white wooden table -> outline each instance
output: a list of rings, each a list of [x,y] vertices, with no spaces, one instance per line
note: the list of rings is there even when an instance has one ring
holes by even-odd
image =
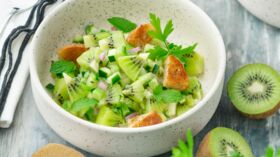
[[[280,29],[275,28],[265,24],[250,14],[235,0],[195,0],[194,2],[204,10],[215,22],[223,35],[227,50],[227,66],[225,83],[234,71],[240,66],[249,63],[253,63],[257,62],[266,63],[272,66],[280,72]],[[15,116],[15,120],[12,126],[8,129],[0,129],[0,157],[29,157],[35,151],[42,146],[48,143],[60,143],[70,145],[51,130],[42,118],[36,107],[33,99],[29,80],[25,88],[17,109]],[[195,137],[196,147],[204,135],[211,129],[217,126],[223,126],[232,128],[238,130],[247,139],[251,146],[256,157],[258,157],[262,155],[266,146],[269,144],[280,147],[280,114],[278,113],[271,117],[265,120],[250,120],[241,116],[232,106],[227,96],[225,88],[224,89],[223,95],[218,109],[208,125]],[[167,157],[171,155],[168,153],[160,156]],[[87,156],[96,156],[83,152]]]

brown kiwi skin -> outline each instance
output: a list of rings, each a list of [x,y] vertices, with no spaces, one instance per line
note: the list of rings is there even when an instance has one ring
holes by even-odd
[[[209,131],[206,136],[205,136],[200,144],[196,154],[196,157],[212,157],[212,155],[210,151],[210,148],[208,148],[209,144],[208,145],[210,137],[211,136]]]
[[[258,120],[267,118],[268,117],[272,115],[280,109],[280,101],[275,107],[268,111],[263,113],[257,114],[248,114],[243,112],[239,110],[235,107],[237,110],[238,111],[243,115],[250,119]]]
[[[85,157],[84,155],[74,149],[64,145],[55,143],[49,143],[41,148],[36,152],[32,154],[32,157]]]

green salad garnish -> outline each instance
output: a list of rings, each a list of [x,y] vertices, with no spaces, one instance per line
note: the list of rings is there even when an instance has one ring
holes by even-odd
[[[134,22],[121,17],[114,17],[108,18],[108,22],[114,26],[114,30],[98,29],[92,24],[85,26],[85,33],[74,36],[71,44],[61,48],[58,53],[58,59],[51,64],[50,71],[54,79],[53,83],[46,86],[57,103],[67,111],[76,116],[91,122],[103,125],[119,127],[139,127],[152,125],[160,123],[175,117],[185,112],[191,108],[201,99],[203,94],[200,82],[198,78],[203,72],[204,68],[203,57],[195,52],[196,44],[188,46],[184,46],[171,42],[167,39],[174,29],[172,20],[169,20],[162,29],[161,26],[161,19],[154,14],[150,14],[150,19],[148,23],[137,26]]]

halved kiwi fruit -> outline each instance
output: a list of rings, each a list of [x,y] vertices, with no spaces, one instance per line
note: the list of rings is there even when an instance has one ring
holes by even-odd
[[[249,64],[241,68],[233,74],[228,83],[227,88],[228,95],[230,98],[233,104],[237,109],[239,111],[250,118],[257,119],[265,118],[278,110],[280,106],[280,74],[275,70],[269,66],[264,64]]]
[[[197,152],[196,157],[230,157],[232,153],[238,153],[243,157],[253,157],[253,154],[251,149],[249,145],[243,137],[237,132],[231,129],[222,127],[217,127],[209,132],[204,138],[201,143],[199,147]]]

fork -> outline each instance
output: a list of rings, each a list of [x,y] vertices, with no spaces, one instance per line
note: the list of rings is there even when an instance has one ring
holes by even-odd
[[[11,13],[10,11],[9,16],[4,23],[3,27],[1,28],[0,35],[0,40],[3,34],[11,19],[16,15],[18,15],[29,10],[35,6],[38,5],[39,1],[36,2],[36,3],[28,7],[24,8],[21,8],[23,9],[17,7],[13,7]]]

